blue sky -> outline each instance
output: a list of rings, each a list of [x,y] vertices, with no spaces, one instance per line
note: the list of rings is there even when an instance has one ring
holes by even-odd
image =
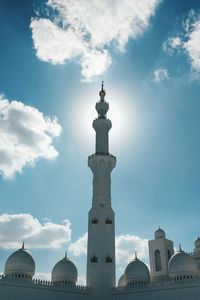
[[[0,149],[0,227],[1,231],[0,244],[0,270],[3,270],[5,261],[9,254],[20,246],[23,240],[35,258],[38,273],[50,273],[53,266],[63,256],[66,248],[71,259],[77,263],[80,276],[84,277],[86,259],[85,252],[87,225],[87,214],[91,206],[92,186],[92,175],[87,165],[87,156],[94,152],[94,134],[91,121],[96,117],[95,102],[99,100],[98,92],[103,79],[110,108],[109,116],[114,124],[110,136],[110,152],[117,157],[117,165],[112,175],[112,197],[113,207],[116,213],[116,224],[118,272],[121,271],[136,249],[139,257],[147,261],[146,239],[152,239],[156,227],[161,226],[166,232],[168,238],[173,240],[176,247],[180,242],[184,250],[193,251],[195,238],[200,234],[199,227],[200,191],[199,187],[200,169],[200,119],[200,4],[196,1],[159,1],[153,0],[128,2],[124,0],[113,3],[105,0],[81,1],[59,0],[41,1],[22,1],[0,0],[0,35],[1,39],[0,56],[0,119],[0,132],[1,136]]]

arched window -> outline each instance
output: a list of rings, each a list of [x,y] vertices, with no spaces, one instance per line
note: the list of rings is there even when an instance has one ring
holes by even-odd
[[[91,259],[90,261],[93,263],[97,263],[98,262],[98,258],[94,255]]]
[[[108,218],[105,220],[106,225],[107,224],[112,224],[112,220]]]
[[[92,224],[98,224],[98,219],[97,218],[93,218],[91,221]]]
[[[108,263],[112,263],[112,259],[109,254],[105,259],[105,262]]]
[[[169,249],[168,250],[167,252],[168,256],[168,261],[169,261],[171,257],[171,253]]]
[[[155,267],[156,271],[161,271],[161,262],[160,251],[158,250],[156,250],[154,254],[155,256]]]

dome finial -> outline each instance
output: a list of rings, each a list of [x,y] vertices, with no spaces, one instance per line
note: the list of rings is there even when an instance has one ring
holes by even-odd
[[[102,81],[101,90],[99,93],[100,97],[100,99],[103,103],[106,93],[104,89],[104,81]]]
[[[21,250],[25,250],[25,245],[24,240],[22,244]]]
[[[136,251],[135,253],[135,259],[133,260],[138,260],[137,253]]]
[[[181,244],[179,242],[179,252],[183,252],[182,247],[181,249]]]
[[[67,260],[68,259],[67,255],[67,251],[65,251],[65,254],[64,259]]]

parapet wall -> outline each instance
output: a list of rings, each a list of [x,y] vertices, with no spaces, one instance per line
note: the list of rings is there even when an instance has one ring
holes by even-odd
[[[90,296],[90,289],[84,286],[64,285],[60,284],[55,286],[50,281],[38,280],[34,280],[27,282],[20,280],[7,278],[1,275],[0,278],[0,299],[3,300],[61,300],[65,299],[70,300],[88,300]]]

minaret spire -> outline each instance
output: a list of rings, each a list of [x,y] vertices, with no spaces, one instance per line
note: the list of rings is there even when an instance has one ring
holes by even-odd
[[[109,152],[109,146],[108,133],[112,126],[111,120],[107,119],[107,113],[109,109],[109,103],[105,101],[105,97],[106,93],[104,89],[104,85],[102,81],[102,88],[99,93],[100,97],[100,101],[97,102],[95,107],[98,114],[98,118],[93,121],[93,127],[96,132],[96,154],[100,154],[107,155]]]
[[[107,113],[109,109],[109,105],[105,98],[106,93],[104,89],[104,82],[102,82],[101,89],[99,93],[100,99],[96,104],[96,109],[98,116],[93,122],[93,127],[96,133],[96,137],[95,154],[89,156],[88,161],[88,165],[91,169],[93,173],[93,190],[92,207],[89,212],[88,229],[88,241],[87,264],[87,286],[91,287],[94,290],[111,290],[112,287],[115,287],[115,237],[114,214],[111,204],[111,173],[116,164],[116,158],[112,155],[109,154],[109,140],[108,135],[112,125],[111,121],[107,117]]]
[[[100,97],[100,101],[103,102],[105,97],[106,93],[104,89],[104,81],[102,81],[102,83],[101,87],[102,87],[100,92],[99,93]]]

